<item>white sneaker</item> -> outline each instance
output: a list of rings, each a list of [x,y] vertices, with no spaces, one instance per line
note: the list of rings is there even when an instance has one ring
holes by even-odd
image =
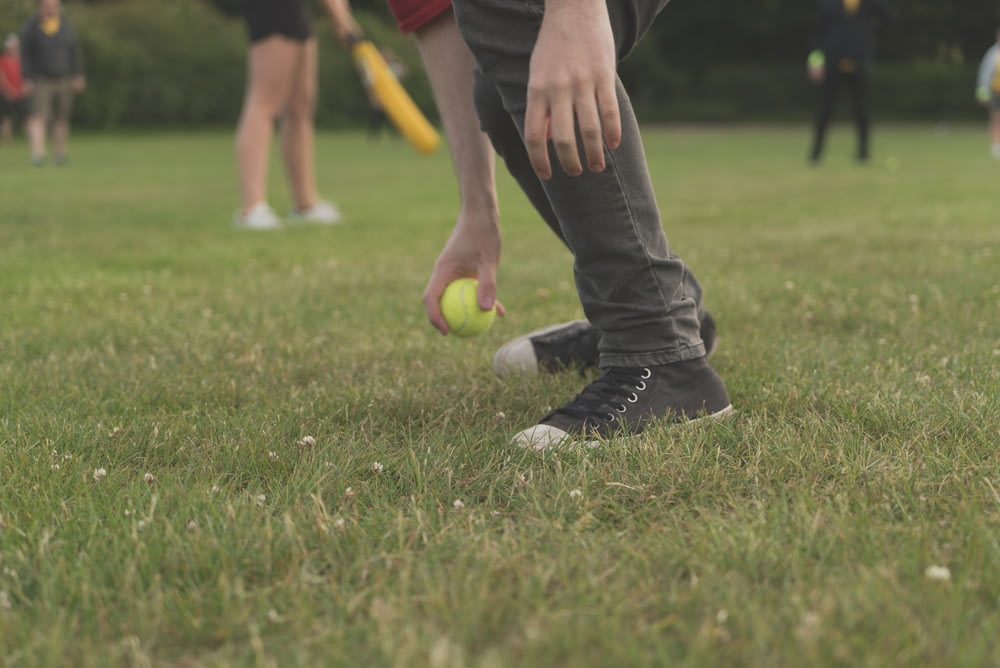
[[[993,144],[991,147],[991,153],[994,158],[1000,159],[1000,144]]]
[[[238,227],[249,229],[260,230],[281,229],[281,222],[277,215],[269,206],[266,202],[260,202],[255,205],[245,214],[237,213],[234,218],[234,224]]]
[[[320,200],[310,208],[305,210],[291,212],[289,218],[294,221],[302,222],[306,222],[331,225],[339,223],[342,218],[342,214],[335,204],[324,200]]]

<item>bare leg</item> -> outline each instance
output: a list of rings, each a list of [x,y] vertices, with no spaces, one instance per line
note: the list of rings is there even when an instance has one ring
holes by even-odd
[[[989,122],[991,143],[994,154],[996,157],[1000,157],[1000,109],[996,108],[992,108],[990,111],[990,124]]]
[[[40,161],[44,159],[46,152],[46,139],[45,135],[46,127],[46,118],[36,115],[29,118],[26,125],[29,141],[29,146],[33,160]]]
[[[67,154],[67,150],[69,134],[69,120],[59,120],[53,121],[52,128],[52,151],[54,156],[57,161],[65,160]]]
[[[280,36],[272,36],[250,46],[247,65],[248,75],[247,90],[237,130],[236,142],[237,162],[239,170],[242,202],[242,213],[246,213],[255,205],[266,200],[266,186],[268,161],[275,120],[286,107],[291,89],[290,76],[301,49],[301,44]]]
[[[315,38],[307,40],[299,50],[292,70],[290,98],[282,124],[282,149],[286,172],[295,210],[304,211],[314,206],[319,201],[315,180],[314,155],[314,121],[317,93],[317,45]]]

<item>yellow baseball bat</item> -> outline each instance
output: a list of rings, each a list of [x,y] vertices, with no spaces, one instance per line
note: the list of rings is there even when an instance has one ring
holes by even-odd
[[[381,104],[384,111],[397,128],[416,150],[425,155],[435,152],[440,142],[439,135],[407,93],[391,70],[379,51],[370,40],[364,39],[356,42],[351,48],[352,57],[366,84]]]

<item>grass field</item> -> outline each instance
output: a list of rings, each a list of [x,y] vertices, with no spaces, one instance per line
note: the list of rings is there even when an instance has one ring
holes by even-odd
[[[500,381],[489,370],[495,347],[524,330],[582,316],[572,285],[570,259],[503,174],[504,256],[499,291],[509,315],[476,340],[443,339],[427,325],[418,299],[456,212],[456,190],[445,152],[423,159],[398,142],[368,143],[361,134],[327,134],[318,139],[320,182],[348,215],[345,225],[249,233],[230,226],[237,197],[231,133],[76,137],[69,167],[31,168],[22,145],[0,151],[0,664],[12,666],[874,666],[1000,666],[1000,164],[990,159],[983,127],[876,127],[873,164],[856,167],[848,128],[834,128],[824,165],[806,168],[807,128],[649,128],[646,145],[671,244],[700,277],[722,337],[713,363],[726,380],[738,415],[727,423],[695,429],[657,429],[633,441],[537,456],[508,447],[507,438],[574,394],[584,383],[578,374]],[[287,193],[275,162],[271,203],[287,211]]]

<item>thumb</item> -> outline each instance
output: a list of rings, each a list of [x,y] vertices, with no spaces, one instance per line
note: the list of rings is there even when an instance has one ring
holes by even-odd
[[[477,303],[480,309],[487,311],[492,309],[496,303],[496,281],[495,272],[488,270],[482,270],[478,276]]]

